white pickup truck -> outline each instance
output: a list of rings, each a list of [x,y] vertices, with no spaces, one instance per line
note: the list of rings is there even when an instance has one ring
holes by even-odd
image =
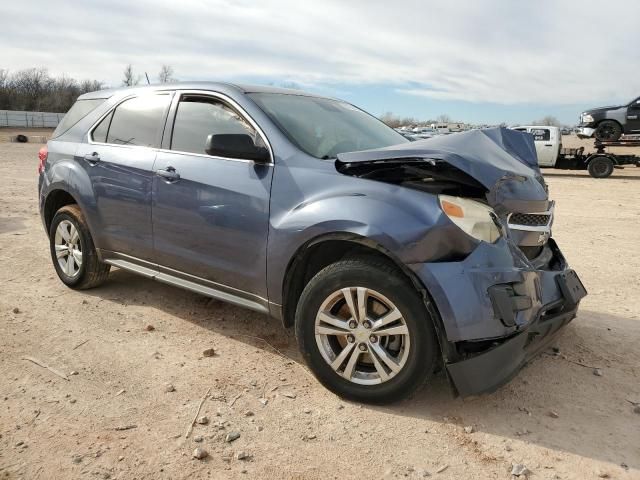
[[[640,146],[640,141],[596,141],[595,145],[596,153],[584,154],[584,147],[573,149],[563,149],[561,131],[559,127],[549,126],[519,126],[512,129],[527,132],[533,135],[538,159],[538,163],[541,168],[551,168],[569,170],[587,170],[593,178],[605,178],[611,175],[615,168],[621,168],[625,165],[633,165],[640,166],[640,158],[635,155],[623,155],[606,152],[604,148],[612,146]]]
[[[562,137],[560,128],[552,126],[521,126],[513,128],[516,130],[530,133],[533,135],[538,159],[538,163],[540,167],[554,167],[562,149]]]

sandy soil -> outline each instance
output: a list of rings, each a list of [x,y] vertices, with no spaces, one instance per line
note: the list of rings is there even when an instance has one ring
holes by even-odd
[[[546,172],[551,192],[557,203],[554,235],[589,290],[578,316],[557,342],[561,355],[542,354],[506,386],[493,394],[468,399],[453,398],[444,379],[440,376],[412,399],[387,407],[373,407],[344,402],[320,386],[300,364],[292,332],[283,330],[278,321],[117,270],[103,287],[85,292],[70,291],[57,279],[48,252],[48,244],[38,216],[36,186],[37,145],[2,144],[0,156],[0,332],[0,479],[118,478],[123,479],[250,478],[314,479],[339,478],[422,478],[428,474],[440,479],[509,479],[513,462],[526,465],[534,479],[640,478],[640,419],[631,402],[640,402],[640,304],[636,286],[640,283],[640,209],[638,205],[640,169],[617,170],[610,179],[594,180],[584,172]],[[184,435],[206,390],[212,389],[199,414],[209,417],[208,425],[196,424],[189,438]],[[68,381],[24,358],[31,355],[68,376]],[[204,461],[191,458],[198,445],[210,453]],[[232,443],[224,442],[229,431],[241,435]],[[202,355],[209,348],[216,349],[213,358]],[[166,392],[166,383],[174,385],[176,391]],[[249,458],[237,459],[238,452],[245,452]]]

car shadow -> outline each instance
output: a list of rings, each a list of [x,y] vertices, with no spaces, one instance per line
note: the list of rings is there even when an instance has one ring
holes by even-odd
[[[556,342],[560,353],[555,355],[550,349],[534,359],[508,384],[493,393],[464,399],[454,396],[444,373],[436,374],[428,386],[409,399],[389,406],[362,406],[376,411],[462,427],[472,425],[476,432],[502,437],[505,442],[522,441],[619,465],[624,463],[631,468],[640,468],[640,456],[638,452],[638,416],[632,412],[631,400],[640,401],[640,390],[634,365],[640,364],[640,354],[636,353],[636,340],[640,335],[640,321],[583,309]],[[264,315],[144,278],[122,270],[114,270],[105,286],[85,292],[100,299],[127,305],[150,306],[224,336],[267,351],[278,353],[302,364],[292,329],[285,330],[280,321]],[[594,375],[592,366],[601,369],[602,376]],[[627,398],[630,389],[635,391],[636,399]],[[618,448],[608,446],[614,437]]]

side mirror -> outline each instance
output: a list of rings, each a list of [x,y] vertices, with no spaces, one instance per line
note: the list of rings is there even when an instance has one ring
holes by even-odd
[[[208,155],[230,158],[252,160],[258,163],[268,163],[270,159],[268,148],[256,146],[251,136],[247,134],[212,134],[207,137],[205,147],[205,151]]]

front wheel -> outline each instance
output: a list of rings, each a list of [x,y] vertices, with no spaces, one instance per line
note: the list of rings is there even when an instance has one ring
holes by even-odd
[[[602,141],[617,141],[622,135],[622,128],[620,124],[615,121],[611,120],[604,120],[597,125],[595,132],[595,136],[597,140]]]
[[[319,272],[306,286],[299,300],[295,321],[297,341],[308,366],[322,384],[340,396],[353,400],[370,403],[389,403],[408,396],[422,386],[433,372],[437,363],[439,348],[431,317],[414,285],[386,261],[367,257],[343,260],[330,265]]]
[[[56,272],[63,283],[74,289],[86,289],[96,287],[105,281],[108,275],[110,266],[100,262],[90,233],[81,209],[76,205],[67,205],[57,211],[51,223],[49,234],[51,256]]]

